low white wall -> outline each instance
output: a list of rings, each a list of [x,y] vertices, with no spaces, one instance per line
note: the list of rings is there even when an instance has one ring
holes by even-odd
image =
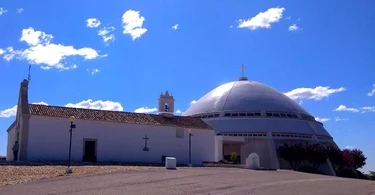
[[[176,157],[178,164],[188,164],[188,129],[184,129],[184,138],[176,138],[176,127],[172,127],[128,124],[98,121],[76,120],[77,129],[73,129],[72,150],[72,161],[81,161],[83,156],[84,139],[97,139],[97,161],[108,162],[137,162],[160,163],[163,155]],[[31,116],[30,120],[28,153],[28,160],[68,160],[69,138],[69,123],[67,119],[50,117],[35,116]],[[194,136],[192,136],[192,164],[200,164],[204,161],[214,161],[214,131],[210,130],[206,130],[192,129]],[[142,138],[146,136],[150,138],[147,143],[149,150],[148,152],[143,151],[146,141]]]

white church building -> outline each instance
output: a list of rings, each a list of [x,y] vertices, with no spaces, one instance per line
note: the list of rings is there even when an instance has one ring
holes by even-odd
[[[8,128],[8,145],[7,160],[13,160],[12,146],[17,139],[20,143],[19,160],[68,160],[69,132],[69,116],[75,116],[77,128],[73,130],[72,153],[72,161],[85,161],[89,160],[100,161],[151,162],[160,163],[165,156],[177,157],[177,164],[187,164],[189,156],[188,129],[193,131],[191,156],[193,164],[202,164],[202,161],[219,161],[225,159],[229,159],[232,152],[238,153],[239,162],[244,165],[247,156],[252,153],[259,154],[260,166],[269,169],[286,169],[290,168],[287,162],[279,158],[277,148],[285,143],[301,142],[311,144],[316,143],[337,146],[332,137],[320,122],[316,121],[314,117],[297,103],[282,93],[262,83],[250,81],[242,75],[238,80],[224,84],[210,91],[184,112],[182,116],[174,116],[174,98],[167,92],[159,96],[159,114],[141,114],[125,112],[93,110],[28,104],[28,83],[25,79],[21,84],[16,121]],[[329,161],[319,168],[328,174],[335,175],[331,165]],[[146,146],[149,150],[143,151]]]
[[[8,129],[7,160],[14,160],[12,148],[16,140],[19,142],[18,160],[23,161],[67,161],[69,156],[70,126],[69,118],[74,115],[76,128],[72,130],[71,161],[121,162],[146,163],[160,163],[168,156],[175,157],[178,164],[189,164],[189,129],[191,133],[191,164],[200,164],[204,161],[214,161],[214,130],[198,117],[173,116],[174,104],[174,98],[167,92],[159,96],[159,115],[124,112],[97,110],[44,105],[28,104],[28,80],[21,82],[16,119]]]
[[[210,91],[184,112],[183,116],[193,116],[201,118],[215,130],[215,161],[219,161],[223,159],[229,160],[232,152],[237,154],[241,164],[245,164],[246,158],[252,153],[258,154],[260,162],[260,166],[269,169],[290,169],[289,164],[284,160],[279,158],[277,148],[285,143],[294,143],[296,142],[310,144],[321,143],[319,144],[333,146],[338,148],[332,137],[324,127],[322,123],[315,120],[315,118],[297,103],[293,100],[269,86],[255,81],[249,81],[247,77],[242,76],[238,80],[224,84]],[[320,171],[324,172],[331,175],[335,174],[329,161],[320,167]]]

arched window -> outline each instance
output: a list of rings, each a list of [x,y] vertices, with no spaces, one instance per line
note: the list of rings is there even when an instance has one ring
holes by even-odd
[[[169,108],[168,103],[165,103],[164,107],[164,111],[167,112],[169,112]]]

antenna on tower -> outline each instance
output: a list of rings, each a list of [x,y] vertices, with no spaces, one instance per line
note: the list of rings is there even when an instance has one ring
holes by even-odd
[[[31,64],[29,64],[28,77],[28,82],[32,81],[31,80]]]

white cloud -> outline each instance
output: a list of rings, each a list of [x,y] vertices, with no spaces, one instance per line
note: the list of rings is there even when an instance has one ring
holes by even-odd
[[[23,12],[25,10],[22,8],[17,8],[17,13],[19,13],[19,14]]]
[[[7,13],[7,10],[6,10],[2,8],[0,8],[0,16],[3,14]]]
[[[326,122],[332,119],[328,118],[322,118],[316,117],[315,120],[321,122]]]
[[[91,73],[93,75],[99,72],[101,70],[97,69],[93,69],[91,70],[87,69],[87,71]]]
[[[11,47],[11,46],[7,48],[4,57],[3,55],[3,59],[9,62],[10,61],[16,56],[20,56],[22,53],[22,51],[18,50],[14,50],[13,47]]]
[[[17,112],[17,105],[15,106],[11,108],[10,108],[0,111],[0,118],[7,118],[15,116]]]
[[[124,28],[123,34],[127,34],[131,36],[132,38],[132,40],[134,40],[140,37],[145,33],[147,32],[147,29],[146,28],[142,28],[143,23],[145,19],[143,16],[140,16],[139,11],[129,10],[125,12],[122,17],[123,28]]]
[[[172,26],[172,29],[177,30],[178,29],[178,25],[180,24],[176,24]]]
[[[115,39],[115,37],[113,33],[112,32],[116,29],[112,26],[108,27],[103,27],[100,31],[99,29],[98,35],[102,37],[104,42],[106,43],[113,42]]]
[[[353,146],[347,146],[345,147],[343,148],[345,149],[353,149]]]
[[[73,103],[69,103],[64,106],[68,107],[81,108],[91,109],[106,110],[119,111],[123,111],[123,107],[122,106],[119,102],[105,101],[100,100],[94,101],[92,99],[88,99],[74,104]]]
[[[288,30],[291,31],[295,31],[299,30],[299,28],[296,24],[292,24],[294,25],[289,26]]]
[[[41,102],[32,103],[32,104],[43,105],[49,105],[45,102],[41,101]]]
[[[250,19],[246,20],[244,20],[240,19],[239,22],[238,28],[248,28],[252,30],[254,30],[260,28],[264,28],[268,29],[271,28],[271,24],[279,21],[282,17],[283,12],[285,9],[286,8],[282,8],[276,7],[278,8],[271,8],[264,12],[261,12],[259,13],[255,16]]]
[[[157,111],[157,108],[150,108],[146,107],[143,107],[139,108],[133,111],[136,113],[152,113]]]
[[[179,109],[176,109],[178,110],[175,112],[176,115],[180,115],[184,113]]]
[[[346,118],[335,117],[334,119],[336,122],[343,121],[347,121],[350,119]]]
[[[369,96],[373,96],[375,93],[375,84],[373,84],[373,88],[372,91],[367,94]]]
[[[366,106],[359,109],[363,110],[362,111],[362,113],[371,112],[375,112],[375,106]]]
[[[49,44],[53,37],[51,34],[47,34],[44,32],[40,31],[36,31],[31,27],[27,28],[29,29],[23,29],[22,31],[22,35],[20,39],[20,41],[23,41],[27,43],[28,45],[35,46],[39,44],[41,44],[45,45]]]
[[[87,26],[87,27],[91,28],[95,28],[99,26],[101,23],[98,19],[94,18],[90,18],[86,20]]]
[[[97,51],[91,48],[86,47],[77,49],[72,46],[66,46],[59,44],[50,43],[54,36],[45,33],[41,31],[36,31],[31,27],[27,29],[23,29],[22,34],[20,41],[26,42],[30,47],[22,51],[18,50],[14,50],[12,47],[8,47],[6,53],[3,58],[7,61],[11,60],[15,57],[21,60],[27,60],[29,63],[41,65],[41,69],[47,70],[52,68],[56,68],[62,70],[67,70],[76,68],[77,66],[75,65],[68,67],[62,61],[66,59],[66,57],[73,56],[82,56],[86,60],[90,60],[102,57],[106,57],[108,55],[99,55]]]
[[[16,116],[17,111],[17,107],[19,106],[16,105],[14,106],[11,108],[10,108],[0,111],[0,118],[7,118],[11,117]],[[33,104],[48,105],[48,104],[42,101],[40,102],[31,103]]]
[[[344,111],[355,112],[359,112],[359,110],[355,108],[349,108],[344,105],[341,105],[339,106],[335,109],[332,111]]]
[[[60,63],[60,64],[55,65],[57,66],[53,66],[60,71],[75,69],[76,69],[79,67],[75,64],[74,64],[70,66],[65,66],[66,64],[65,65]],[[41,69],[46,70],[50,70],[51,68],[51,66],[41,66]]]
[[[342,87],[335,89],[331,89],[330,87],[326,86],[327,87],[320,86],[313,88],[297,88],[283,94],[294,100],[301,99],[308,99],[321,100],[324,98],[328,97],[333,94],[338,92],[342,92],[346,90],[344,87]]]
[[[69,56],[74,56],[78,55],[84,57],[85,60],[89,60],[101,57],[97,52],[97,51],[91,48],[87,48],[76,49],[72,46],[66,46],[59,44],[50,44],[46,45],[38,45],[27,49],[22,52],[21,59],[25,59],[34,64],[44,64],[51,67],[60,68],[64,67],[61,63],[62,60]],[[105,57],[106,55],[102,56]]]
[[[190,103],[190,105],[192,105],[196,103],[197,101],[196,100],[192,100]]]
[[[0,48],[0,55],[4,54],[6,51],[5,50]]]

